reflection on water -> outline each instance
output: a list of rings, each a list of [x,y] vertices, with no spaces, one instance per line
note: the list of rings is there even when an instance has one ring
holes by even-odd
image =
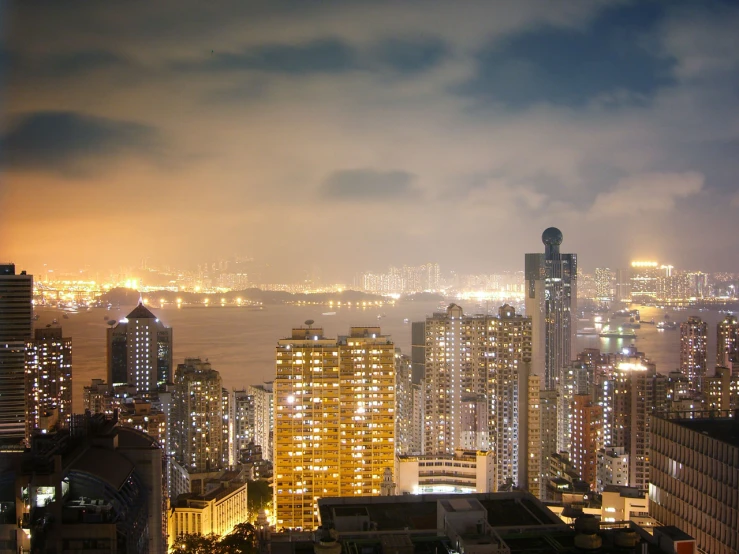
[[[151,308],[166,325],[173,327],[175,365],[188,356],[206,357],[221,374],[226,387],[239,387],[272,379],[274,374],[274,350],[277,340],[289,335],[291,328],[312,319],[315,327],[323,327],[325,335],[334,337],[348,332],[350,326],[380,326],[383,333],[391,335],[397,347],[410,355],[411,337],[411,322],[421,320],[439,309],[438,302],[399,302],[394,305],[362,308],[341,306],[330,308],[332,315],[324,315],[330,309],[325,306],[273,305],[259,312],[236,307]],[[94,378],[106,379],[106,316],[119,319],[127,315],[134,305],[108,311],[96,309],[69,315],[69,319],[62,319],[58,311],[38,311],[40,318],[34,324],[44,326],[57,318],[61,324],[65,335],[73,338],[74,411],[82,411],[82,388]],[[656,363],[658,371],[665,373],[679,367],[679,331],[659,331],[653,325],[643,324],[637,332],[636,346]],[[639,307],[643,321],[662,321],[666,312],[675,321],[685,321],[690,314],[698,316],[709,322],[709,372],[712,372],[716,349],[716,323],[725,316],[721,312],[692,310],[676,311]],[[626,339],[606,339],[595,336],[577,336],[575,354],[588,346],[610,352],[620,351],[633,341]],[[469,314],[477,311],[476,305],[460,303]],[[591,327],[592,323],[580,322],[580,327]],[[498,309],[490,306],[491,313]]]

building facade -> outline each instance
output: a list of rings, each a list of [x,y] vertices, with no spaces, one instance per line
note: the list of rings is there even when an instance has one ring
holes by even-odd
[[[32,313],[33,277],[24,271],[16,275],[15,264],[0,264],[0,448],[6,445],[14,447],[20,446],[28,439],[26,423],[25,350],[27,342],[32,340]]]
[[[690,316],[687,321],[680,324],[680,371],[686,376],[689,383],[691,384],[692,392],[698,392],[702,390],[702,383],[707,373],[707,323],[698,317]]]
[[[399,456],[396,461],[396,469],[397,481],[396,494],[475,493],[493,492],[497,489],[496,466],[493,452],[471,451],[458,450],[453,456]]]
[[[730,362],[739,363],[739,322],[734,314],[727,314],[723,320],[717,324],[717,350],[716,365],[726,367]]]
[[[28,437],[35,428],[45,432],[55,428],[69,428],[72,411],[72,338],[64,337],[60,327],[35,329],[33,339],[26,344],[26,399],[27,403],[26,420]]]
[[[592,490],[596,490],[597,476],[597,454],[602,444],[602,408],[592,402],[591,395],[574,395],[572,406],[572,440],[571,459],[573,467],[583,481],[589,484]]]
[[[662,524],[678,526],[696,538],[698,549],[715,554],[726,554],[739,552],[739,439],[739,421],[728,412],[719,413],[719,417],[712,417],[710,412],[690,412],[682,414],[673,414],[673,418],[654,417],[651,432],[652,454],[652,473],[649,489],[649,513]]]
[[[157,385],[172,381],[173,348],[172,339],[172,329],[164,325],[153,313],[140,303],[129,315],[107,330],[107,350],[108,382],[114,386],[124,384],[134,385],[138,393],[157,389]]]
[[[322,328],[294,328],[290,337],[279,341],[276,351],[276,378],[274,382],[275,413],[274,422],[274,498],[277,527],[312,529],[318,525],[316,498],[328,496],[380,495],[385,469],[394,467],[395,441],[395,378],[394,343],[376,327],[352,327],[349,335],[337,339],[324,337]]]

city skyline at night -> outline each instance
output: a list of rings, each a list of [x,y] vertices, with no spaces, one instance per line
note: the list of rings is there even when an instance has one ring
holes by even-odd
[[[539,230],[556,224],[588,267],[625,266],[629,259],[669,259],[675,266],[734,272],[736,262],[728,257],[737,228],[733,214],[739,202],[735,184],[737,127],[735,30],[739,12],[731,2],[530,2],[469,3],[459,12],[443,4],[335,3],[258,6],[246,2],[215,6],[161,3],[111,11],[104,5],[10,3],[2,13],[5,31],[0,60],[4,68],[3,173],[0,257],[40,274],[43,264],[66,269],[139,266],[140,259],[186,267],[236,253],[256,258],[284,282],[316,270],[345,282],[357,272],[435,260],[466,273],[517,269],[518,254],[537,242]],[[479,260],[479,244],[486,244],[496,269]],[[357,233],[373,239],[356,249]],[[329,241],[342,255],[318,246]]]

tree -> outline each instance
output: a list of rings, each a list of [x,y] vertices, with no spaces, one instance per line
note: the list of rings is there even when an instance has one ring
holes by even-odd
[[[218,543],[218,552],[222,554],[256,554],[258,551],[256,529],[251,523],[239,523],[234,527],[233,531],[221,539]]]
[[[213,534],[206,535],[194,534],[182,534],[176,538],[171,550],[172,554],[211,554],[216,551],[219,543],[218,538]]]

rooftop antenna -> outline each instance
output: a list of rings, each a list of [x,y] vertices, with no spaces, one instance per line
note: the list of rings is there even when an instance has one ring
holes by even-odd
[[[314,325],[314,320],[310,319],[308,320],[306,320],[305,323],[308,327],[310,329],[312,325],[313,323]]]

